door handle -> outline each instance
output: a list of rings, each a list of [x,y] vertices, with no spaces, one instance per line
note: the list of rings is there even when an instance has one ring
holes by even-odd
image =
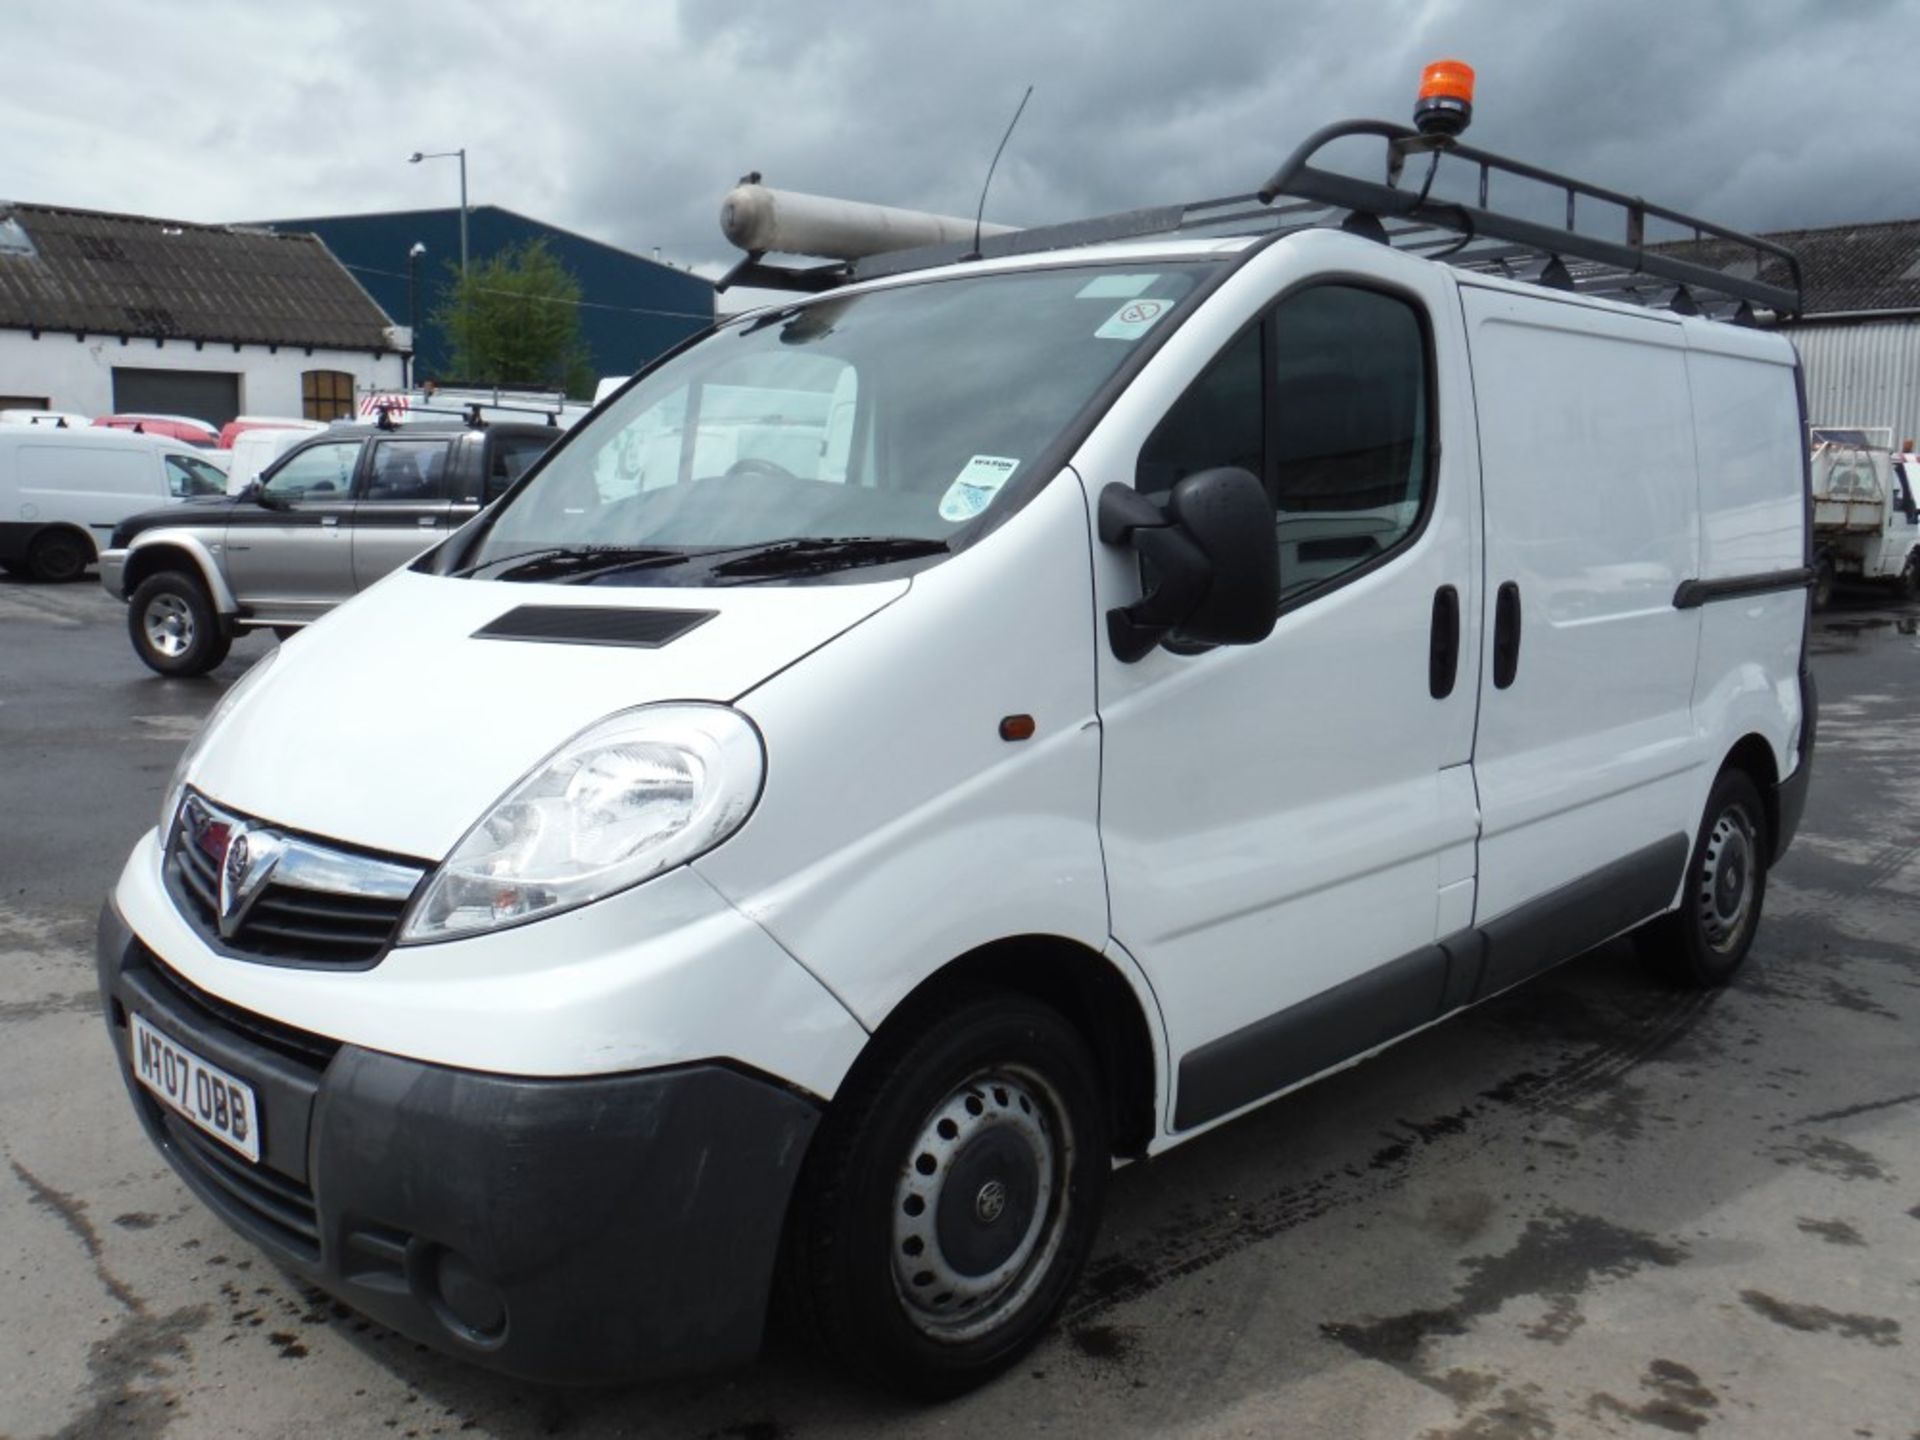
[[[1444,584],[1434,595],[1430,644],[1429,675],[1430,694],[1436,699],[1444,699],[1450,695],[1455,685],[1459,652],[1460,620],[1458,594],[1454,586]]]
[[[1516,582],[1508,581],[1500,586],[1497,593],[1493,657],[1493,679],[1496,689],[1509,688],[1515,679],[1520,651],[1522,625],[1520,596]]]
[[[319,523],[324,527],[337,527],[339,520],[338,516],[334,515],[323,515]]]
[[[437,517],[431,516],[419,516],[416,522],[418,527],[423,528],[432,528],[438,523]]]

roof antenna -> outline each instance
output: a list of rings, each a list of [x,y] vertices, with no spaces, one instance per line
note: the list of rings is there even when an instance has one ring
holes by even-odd
[[[1034,89],[1030,83],[1017,107],[990,165],[983,186],[976,215],[976,226],[972,252],[963,258],[969,260],[980,260],[981,229],[985,202],[998,161]]]

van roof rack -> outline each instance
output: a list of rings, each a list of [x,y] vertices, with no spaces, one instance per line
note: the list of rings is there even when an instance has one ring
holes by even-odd
[[[1799,257],[1783,246],[1644,200],[1392,122],[1362,119],[1327,125],[1304,140],[1257,192],[1136,210],[983,237],[976,244],[946,243],[803,268],[767,264],[762,252],[750,252],[719,282],[815,293],[858,281],[955,263],[1162,235],[1217,238],[1336,227],[1472,272],[1498,275],[1569,291],[1752,324],[1763,310],[1779,320],[1801,314],[1803,287]],[[1373,182],[1312,164],[1329,144],[1355,138],[1376,138],[1385,144],[1384,178]],[[1528,183],[1548,204],[1531,207],[1564,215],[1558,224],[1491,207],[1490,186],[1495,174]],[[1432,192],[1443,159],[1478,172],[1475,204],[1441,198]],[[1619,222],[1618,239],[1578,230],[1584,200],[1586,213],[1609,210]],[[1418,189],[1400,183],[1409,158],[1429,157]],[[1678,233],[1649,244],[1649,220]]]

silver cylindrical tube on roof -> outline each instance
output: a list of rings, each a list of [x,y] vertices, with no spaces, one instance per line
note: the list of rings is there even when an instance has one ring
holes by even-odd
[[[882,253],[939,244],[971,241],[975,233],[974,220],[774,189],[755,183],[742,183],[726,195],[721,212],[721,228],[729,241],[746,252],[769,252],[849,260]],[[1017,227],[982,223],[978,232],[983,236],[1003,234]]]

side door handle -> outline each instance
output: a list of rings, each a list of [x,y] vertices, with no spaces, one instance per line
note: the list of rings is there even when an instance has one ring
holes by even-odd
[[[1515,680],[1520,652],[1522,624],[1520,595],[1516,582],[1509,581],[1501,584],[1497,592],[1493,658],[1493,679],[1496,689],[1509,688]]]
[[[1451,694],[1456,681],[1460,641],[1460,615],[1458,594],[1454,586],[1444,585],[1436,591],[1433,603],[1429,669],[1430,694],[1436,699],[1445,699]]]

